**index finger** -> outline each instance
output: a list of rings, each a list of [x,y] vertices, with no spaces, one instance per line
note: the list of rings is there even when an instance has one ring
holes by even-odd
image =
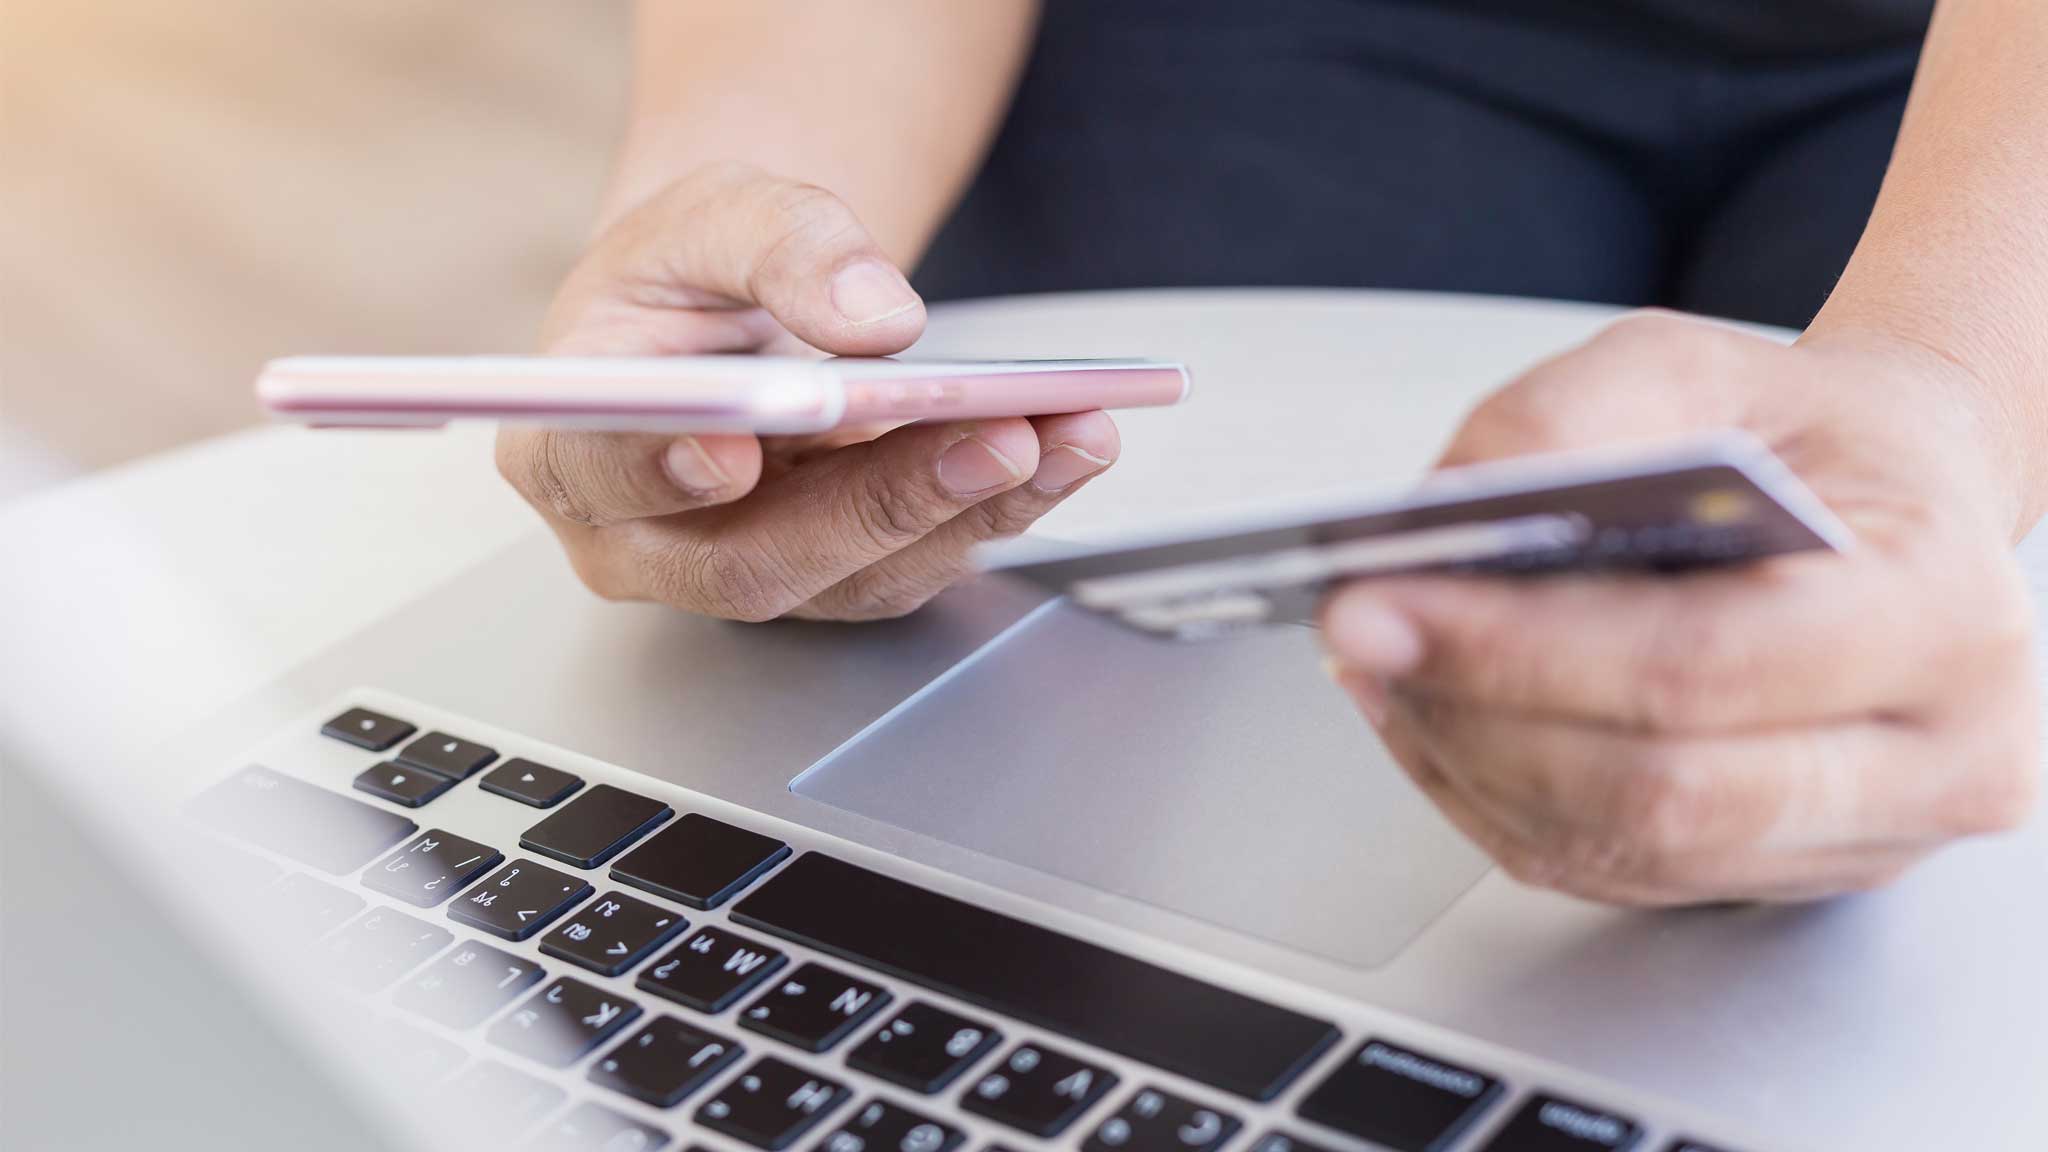
[[[1746,567],[1671,578],[1622,576],[1519,580],[1497,577],[1413,577],[1359,581],[1338,591],[1325,607],[1326,641],[1343,662],[1400,681],[1406,689],[1524,713],[1664,732],[1724,731],[1871,714],[1917,699],[1916,687],[1943,678],[1982,677],[1987,670],[1970,666],[1981,627],[1968,605],[1942,604],[1936,589],[1901,587],[1906,579],[1881,557],[1855,554],[1787,556]]]

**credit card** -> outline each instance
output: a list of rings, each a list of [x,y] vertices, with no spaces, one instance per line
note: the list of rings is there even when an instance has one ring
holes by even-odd
[[[1538,576],[1591,571],[1673,573],[1813,549],[1848,550],[1853,534],[1763,443],[1747,433],[1730,429],[1655,445],[1531,456],[1436,472],[1399,498],[1331,497],[1104,545],[1052,545],[1028,538],[992,547],[980,554],[983,569],[1005,572],[1148,634],[1194,640],[1260,624],[1309,623],[1328,583],[1346,577],[1442,571]]]

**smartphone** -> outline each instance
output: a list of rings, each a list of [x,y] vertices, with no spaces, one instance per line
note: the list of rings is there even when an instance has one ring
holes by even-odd
[[[850,424],[965,420],[1178,404],[1188,393],[1190,376],[1180,364],[1136,359],[986,360],[816,359],[723,355],[650,358],[507,356],[457,357],[292,357],[267,363],[256,385],[261,403],[277,417],[311,425],[362,427],[436,427],[455,420],[482,419],[617,431],[782,434],[815,433]]]
[[[1806,550],[1851,548],[1852,532],[1764,444],[1742,431],[1726,430],[1657,445],[1533,456],[1437,472],[1402,496],[1328,496],[1297,507],[1259,511],[1107,545],[1066,547],[1024,538],[983,551],[982,568],[1001,570],[1147,634],[1193,640],[1266,623],[1310,623],[1326,585],[1346,577],[1441,571],[1531,576],[1600,570],[1672,573]]]

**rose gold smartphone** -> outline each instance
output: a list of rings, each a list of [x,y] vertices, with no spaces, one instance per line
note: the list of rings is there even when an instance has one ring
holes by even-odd
[[[1182,365],[1157,361],[1097,359],[980,361],[728,356],[637,358],[489,356],[481,357],[295,357],[269,362],[257,382],[257,394],[271,414],[317,426],[436,427],[454,420],[483,419],[620,431],[781,434],[815,433],[842,425],[995,418],[1175,404],[1186,396],[1190,380]]]

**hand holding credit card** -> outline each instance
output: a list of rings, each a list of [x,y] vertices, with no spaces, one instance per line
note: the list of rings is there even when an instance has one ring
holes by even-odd
[[[1342,577],[1440,571],[1537,574],[1579,570],[1678,571],[1809,549],[1848,549],[1852,533],[1760,441],[1731,429],[1656,445],[1536,456],[1441,471],[1398,498],[1330,500],[1111,546],[1052,549],[1039,542],[999,544],[983,552],[983,566],[1008,572],[1146,633],[1192,640],[1258,624],[1309,622],[1324,585]]]

